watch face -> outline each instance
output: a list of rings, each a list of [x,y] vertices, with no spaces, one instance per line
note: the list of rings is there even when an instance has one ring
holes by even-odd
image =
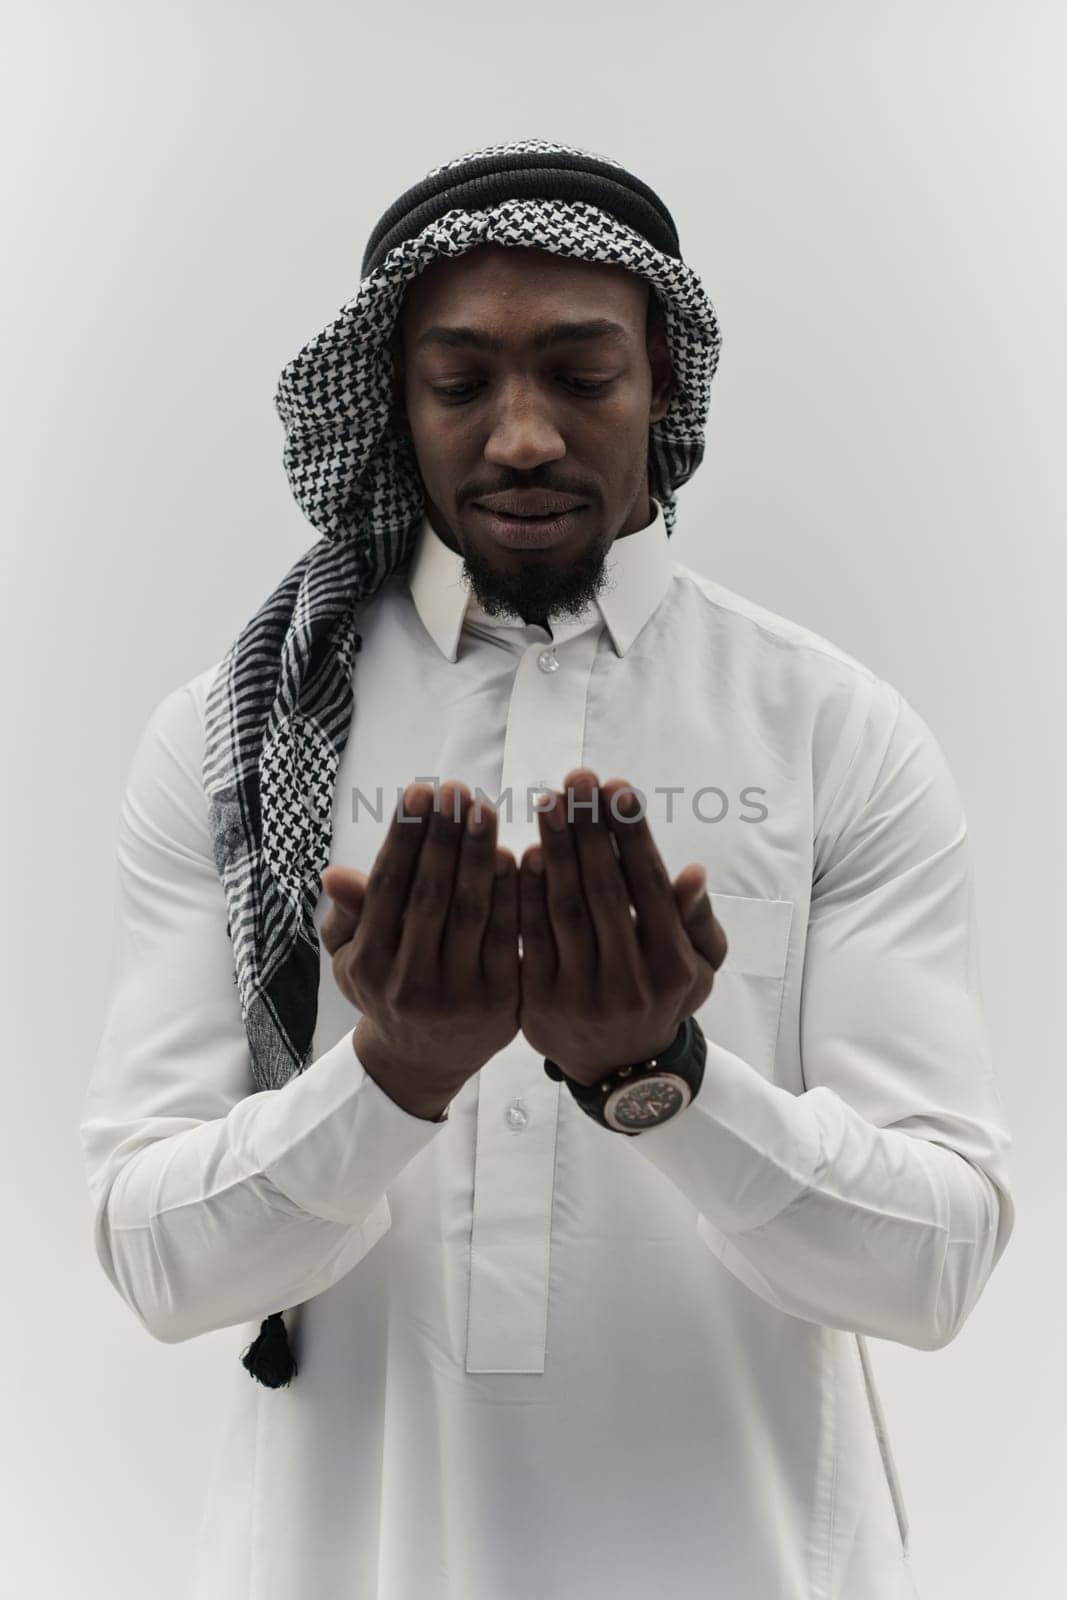
[[[677,1073],[663,1072],[649,1075],[631,1084],[618,1087],[607,1096],[603,1106],[603,1115],[609,1127],[621,1132],[639,1131],[670,1119],[691,1102],[692,1092],[690,1084]]]

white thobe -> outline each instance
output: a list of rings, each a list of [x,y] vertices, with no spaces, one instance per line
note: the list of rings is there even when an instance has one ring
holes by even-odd
[[[936,738],[902,694],[833,644],[673,560],[659,505],[653,523],[611,547],[609,586],[580,618],[529,626],[490,619],[469,593],[458,557],[423,520],[412,564],[359,606],[354,718],[336,783],[331,860],[369,872],[405,784],[454,777],[500,803],[499,842],[520,855],[539,835],[530,800],[579,764],[635,784],[670,876],[699,861],[730,950],[698,1017],[709,1044],[704,1081],[693,1102],[668,1123],[630,1138],[593,1123],[520,1034],[466,1083],[438,1122],[408,1114],[364,1070],[353,1047],[356,1012],[338,990],[324,949],[312,1064],[280,1090],[254,1093],[202,780],[205,699],[215,665],[165,697],[151,715],[130,766],[118,827],[117,951],[105,1027],[85,1097],[82,1131],[101,1267],[148,1333],[166,1344],[233,1328],[232,1391],[208,1478],[199,1537],[192,1528],[188,1600],[647,1600],[647,1596],[894,1600],[913,1595],[906,1513],[865,1342],[869,1336],[932,1351],[950,1342],[973,1308],[1013,1229],[1007,1130],[992,1068],[980,994],[972,859],[960,797]],[[284,1311],[299,1372],[287,1389],[256,1384],[238,1358],[272,1311]]]

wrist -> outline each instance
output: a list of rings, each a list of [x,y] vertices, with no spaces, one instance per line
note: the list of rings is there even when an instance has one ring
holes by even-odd
[[[625,1067],[625,1060],[614,1061],[599,1067],[590,1067],[588,1061],[575,1062],[573,1067],[553,1056],[552,1060],[564,1077],[579,1085],[589,1088],[613,1076]],[[641,1056],[641,1061],[654,1061],[667,1053],[677,1041],[681,1029],[676,1029],[658,1050],[649,1050],[645,1056]]]
[[[589,1117],[616,1132],[633,1135],[671,1119],[689,1104],[702,1086],[706,1055],[706,1041],[694,1015],[683,1020],[673,1041],[653,1059],[621,1066],[591,1082],[568,1077],[557,1063],[545,1057],[544,1070],[551,1079],[565,1082],[572,1097]]]
[[[378,1035],[369,1019],[363,1018],[352,1033],[353,1050],[366,1074],[373,1079],[386,1095],[410,1115],[429,1121],[441,1120],[456,1091],[434,1087],[419,1079],[408,1058],[399,1053]]]
[[[628,1069],[628,1063],[620,1054],[620,1059],[592,1068],[587,1061],[575,1062],[573,1066],[555,1057],[550,1058],[554,1066],[563,1073],[565,1079],[585,1088],[594,1087]],[[685,1025],[683,1021],[663,1042],[659,1048],[645,1053],[637,1059],[641,1064],[666,1058],[679,1053]],[[631,1054],[629,1062],[633,1063],[635,1059]]]

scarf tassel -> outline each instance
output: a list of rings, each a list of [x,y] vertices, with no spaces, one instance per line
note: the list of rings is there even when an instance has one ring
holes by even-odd
[[[241,1356],[242,1363],[251,1376],[270,1389],[288,1385],[298,1369],[290,1348],[286,1327],[281,1313],[273,1313],[263,1321],[259,1335]]]

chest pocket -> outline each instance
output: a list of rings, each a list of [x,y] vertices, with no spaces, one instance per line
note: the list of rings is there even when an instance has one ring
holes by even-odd
[[[725,930],[729,948],[723,965],[715,975],[713,990],[697,1015],[706,1036],[750,1064],[773,1081],[794,902],[717,893],[709,886],[713,911]]]

